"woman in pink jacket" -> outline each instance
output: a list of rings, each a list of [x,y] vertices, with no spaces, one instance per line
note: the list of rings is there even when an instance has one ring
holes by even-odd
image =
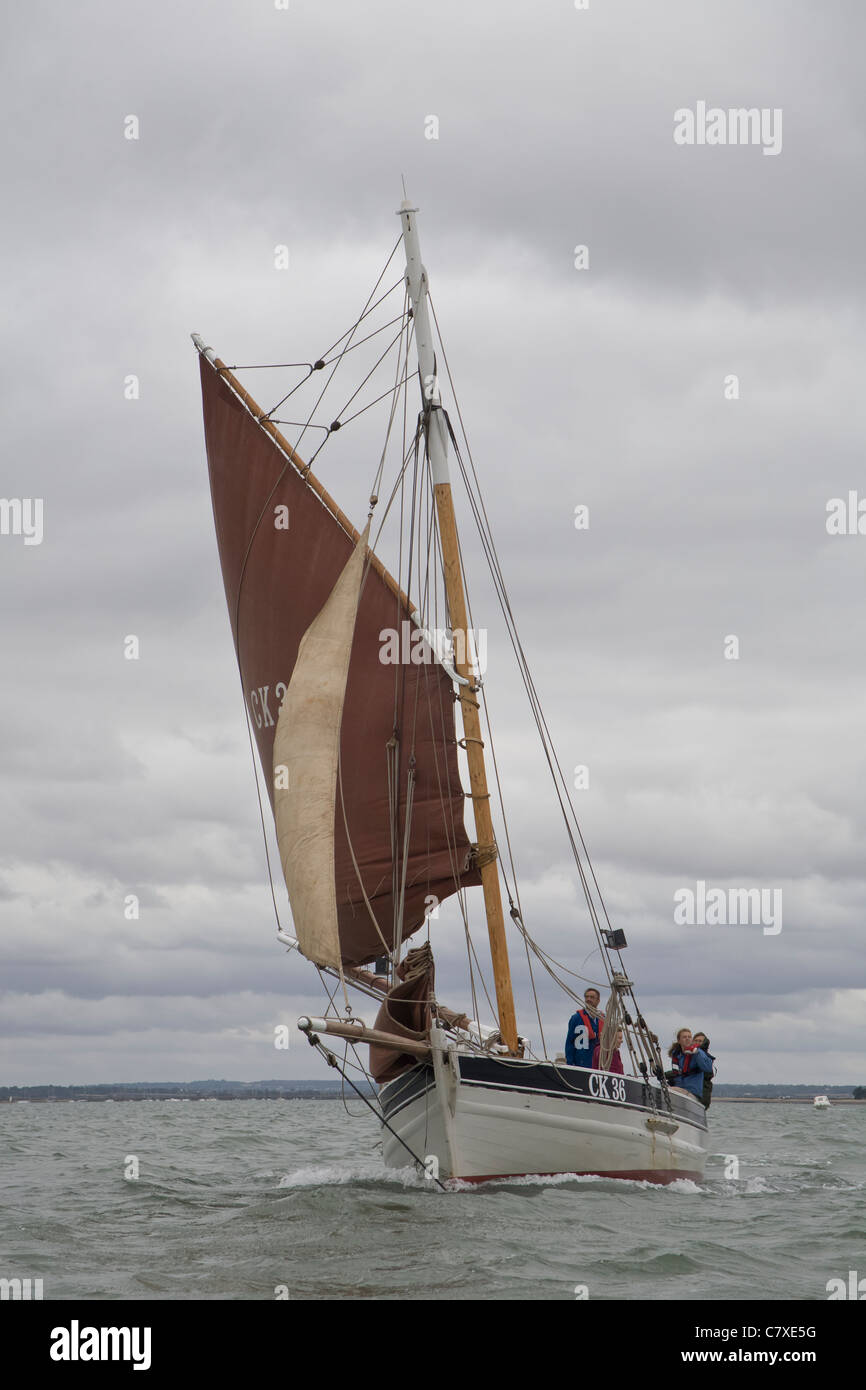
[[[616,1034],[614,1049],[606,1070],[611,1073],[619,1074],[623,1074],[623,1066],[619,1051],[620,1046],[623,1038],[623,1033],[621,1029]],[[592,1063],[592,1067],[596,1069],[600,1068],[601,1043],[599,1041],[594,1050]]]

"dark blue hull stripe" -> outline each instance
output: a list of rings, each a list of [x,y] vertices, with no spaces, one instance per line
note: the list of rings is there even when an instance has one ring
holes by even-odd
[[[578,1069],[566,1079],[556,1064],[531,1064],[527,1066],[492,1059],[459,1055],[461,1083],[485,1089],[547,1096],[579,1103],[594,1103],[621,1111],[630,1110],[649,1116],[659,1115],[668,1118],[668,1113],[660,1101],[655,1109],[646,1099],[646,1088],[644,1082],[624,1077],[626,1100],[616,1100],[595,1096],[589,1090],[591,1072]],[[389,1121],[409,1104],[435,1088],[433,1069],[427,1065],[421,1065],[383,1088],[380,1094],[385,1116]],[[672,1117],[678,1122],[701,1133],[708,1131],[706,1121],[683,1113],[675,1098]],[[391,1096],[385,1097],[384,1093],[390,1086],[396,1089]]]

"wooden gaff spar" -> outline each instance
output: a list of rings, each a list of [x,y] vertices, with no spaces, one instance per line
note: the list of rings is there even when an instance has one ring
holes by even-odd
[[[472,661],[468,605],[448,463],[448,440],[461,453],[443,405],[415,209],[406,198],[399,211],[406,259],[404,319],[395,391],[406,384],[412,335],[421,392],[408,534],[420,545],[420,494],[429,489],[426,571],[419,555],[405,591],[368,545],[370,521],[359,531],[248,391],[197,334],[211,492],[224,583],[249,722],[268,787],[296,935],[278,934],[326,973],[382,1003],[374,1025],[340,1016],[333,1001],[323,1018],[298,1020],[300,1028],[321,1048],[319,1035],[369,1044],[371,1077],[378,1083],[385,1163],[397,1168],[434,1153],[440,1175],[475,1180],[518,1174],[595,1173],[663,1182],[702,1175],[708,1142],[705,1112],[695,1097],[667,1087],[657,1041],[643,1019],[621,957],[624,937],[613,931],[576,820],[568,832],[610,992],[600,1053],[606,1066],[621,1026],[635,1070],[629,1077],[536,1055],[518,1032],[505,934],[499,861],[484,754],[481,678]],[[435,997],[432,945],[410,939],[429,919],[430,905],[459,894],[472,963],[467,907],[472,886],[482,887],[495,993],[496,1028],[445,1008]],[[557,765],[507,602],[503,610],[551,770]],[[455,704],[459,702],[477,840],[471,843],[464,825],[464,793],[458,769]],[[527,946],[572,1001],[578,997],[531,938],[509,893],[512,915]],[[472,505],[500,601],[505,589],[483,508]],[[385,633],[411,631],[413,656],[391,665],[383,653]],[[441,647],[433,626],[437,583],[441,588],[454,649]]]

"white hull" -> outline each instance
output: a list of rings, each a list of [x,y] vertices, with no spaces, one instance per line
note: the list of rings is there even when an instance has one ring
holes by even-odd
[[[668,1182],[681,1178],[701,1179],[709,1141],[703,1104],[682,1091],[672,1093],[673,1114],[664,1105],[658,1085],[559,1064],[499,1059],[434,1048],[434,1065],[419,1064],[382,1088],[380,1098],[388,1127],[382,1128],[385,1164],[395,1169],[413,1165],[413,1154],[424,1160],[433,1176],[479,1181],[496,1177],[577,1173]]]

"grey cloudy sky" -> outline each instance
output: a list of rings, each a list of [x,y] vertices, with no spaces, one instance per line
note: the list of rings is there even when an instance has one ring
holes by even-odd
[[[44,498],[43,544],[0,535],[3,618],[0,1001],[4,1080],[15,1083],[320,1074],[306,1044],[274,1052],[273,1026],[323,1006],[313,968],[277,948],[242,706],[213,532],[192,329],[229,362],[313,359],[348,326],[397,238],[401,173],[420,208],[423,253],[516,614],[564,765],[588,764],[591,789],[574,794],[612,917],[629,935],[628,963],[648,1019],[664,1036],[684,1022],[710,1032],[723,1080],[866,1081],[864,1014],[864,536],[828,536],[826,501],[866,490],[863,461],[864,17],[860,2],[662,3],[427,3],[189,0],[181,5],[110,2],[65,7],[35,2],[7,14],[3,63],[5,324],[3,497]],[[598,971],[543,766],[482,575],[472,587],[476,622],[490,627],[488,689],[528,925],[572,970]],[[676,926],[672,894],[694,883],[783,889],[784,928]],[[782,151],[674,144],[674,111],[697,104],[782,110]],[[362,521],[382,425],[372,415],[331,443],[316,471],[349,514]],[[467,1004],[462,937],[446,912],[436,936],[439,997]],[[549,1040],[563,1038],[568,1004],[541,988]],[[514,950],[521,1029],[537,1037],[520,955]],[[139,921],[123,919],[125,894],[141,898]],[[740,661],[723,659],[725,635],[740,637]],[[590,530],[573,529],[576,504],[590,506]],[[122,658],[128,633],[141,639],[140,661]],[[273,269],[277,243],[290,246],[290,270]],[[140,377],[140,400],[123,399],[127,374]],[[589,270],[574,269],[575,245],[589,246]],[[127,115],[139,117],[140,139],[123,139]],[[724,379],[734,373],[741,398],[725,400]],[[427,116],[439,117],[439,139],[424,138]],[[471,576],[478,551],[463,523]]]

